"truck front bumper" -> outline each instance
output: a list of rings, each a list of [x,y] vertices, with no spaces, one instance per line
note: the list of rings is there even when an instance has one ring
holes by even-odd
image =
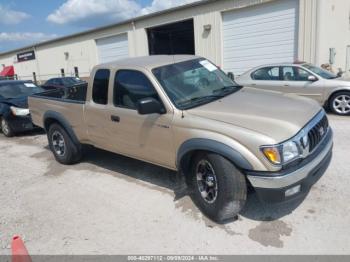
[[[33,124],[32,121],[31,116],[27,115],[29,116],[14,116],[8,119],[8,122],[11,129],[15,132],[22,132],[32,130],[36,128]]]
[[[330,164],[332,156],[333,140],[333,134],[331,129],[329,128],[326,136],[312,155],[305,159],[299,164],[288,169],[277,172],[247,172],[247,177],[251,184],[254,188],[258,196],[263,202],[272,203],[278,203],[298,199],[304,197],[309,191],[312,185],[316,183],[325,172]]]

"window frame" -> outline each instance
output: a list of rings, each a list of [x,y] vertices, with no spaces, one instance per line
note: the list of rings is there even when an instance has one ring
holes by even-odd
[[[116,86],[116,82],[118,73],[122,71],[126,71],[139,73],[143,75],[149,82],[154,90],[158,97],[158,100],[163,108],[164,108],[165,114],[167,111],[167,109],[157,89],[152,81],[150,77],[148,77],[146,73],[142,71],[137,69],[121,68],[114,71],[113,80],[112,94],[111,99],[112,105],[116,108],[129,109],[127,110],[137,111],[137,108],[132,108],[122,105],[117,105],[115,102],[115,95],[117,94],[118,90],[118,89]]]

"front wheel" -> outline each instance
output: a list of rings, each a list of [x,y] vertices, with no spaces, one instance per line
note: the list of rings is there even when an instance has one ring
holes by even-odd
[[[340,115],[350,115],[350,92],[344,91],[343,92],[339,92],[334,95],[330,98],[330,107],[333,113]]]
[[[11,137],[14,136],[14,133],[8,122],[8,121],[3,118],[2,120],[1,118],[1,130],[3,134],[7,137]]]
[[[247,187],[245,178],[241,172],[229,161],[225,158],[217,154],[204,152],[196,154],[192,162],[190,177],[189,182],[191,190],[191,196],[194,202],[204,214],[214,221],[220,223],[233,219],[240,211],[244,206],[247,196]]]
[[[76,163],[80,160],[82,155],[80,146],[75,144],[64,128],[58,124],[53,124],[49,127],[48,136],[48,140],[50,148],[54,155],[57,161],[62,164],[68,165]]]

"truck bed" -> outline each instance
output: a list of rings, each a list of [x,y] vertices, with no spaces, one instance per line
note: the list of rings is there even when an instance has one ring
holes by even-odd
[[[87,84],[83,84],[81,85],[76,85],[68,88],[64,88],[33,95],[28,98],[28,102],[32,120],[34,124],[43,128],[45,127],[44,121],[45,115],[52,114],[57,114],[64,118],[71,126],[78,137],[83,141],[86,137],[86,131],[84,119],[84,110],[86,99]]]
[[[38,94],[31,96],[33,97],[44,98],[52,100],[57,100],[61,101],[74,102],[85,103],[86,99],[87,86],[87,82],[83,84],[75,85],[68,87],[63,88],[59,88],[55,90],[52,90]]]

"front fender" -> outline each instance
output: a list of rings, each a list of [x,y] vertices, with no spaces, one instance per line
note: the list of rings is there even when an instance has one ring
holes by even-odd
[[[208,139],[198,138],[194,138],[186,141],[181,145],[178,151],[177,156],[177,164],[178,168],[182,169],[188,164],[184,162],[189,160],[186,156],[192,152],[200,150],[203,151],[208,151],[216,153],[226,158],[239,168],[245,170],[252,170],[253,168],[247,159],[245,159],[241,153],[229,146],[220,142],[214,140]]]
[[[340,86],[336,88],[329,91],[327,97],[327,101],[329,101],[329,100],[334,94],[338,92],[345,91],[350,92],[350,85],[349,87],[345,86]]]

